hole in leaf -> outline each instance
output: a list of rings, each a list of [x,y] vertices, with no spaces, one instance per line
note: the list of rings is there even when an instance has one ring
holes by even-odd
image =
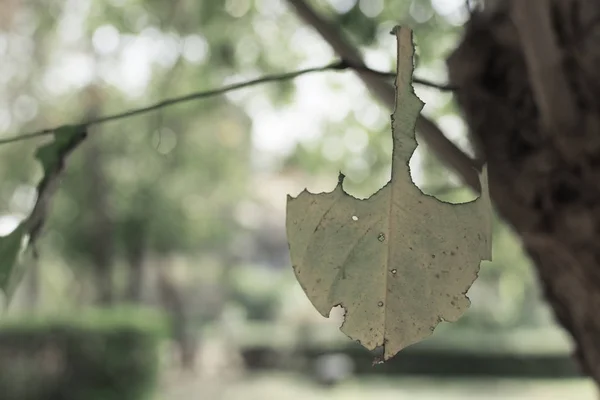
[[[352,217],[353,222],[354,221],[358,221],[358,217],[354,215]]]

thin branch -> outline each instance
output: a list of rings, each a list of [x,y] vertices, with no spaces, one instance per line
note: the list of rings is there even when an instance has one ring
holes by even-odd
[[[385,72],[374,70],[368,67],[363,64],[354,64],[347,61],[343,61],[343,65],[350,69],[358,72],[362,72],[375,75],[384,78],[395,78],[397,73],[391,72]],[[424,78],[413,77],[413,83],[418,84],[429,87],[434,88],[441,91],[457,91],[458,87],[450,85],[436,83],[423,79]]]
[[[421,114],[416,125],[417,131],[441,161],[457,173],[464,182],[478,192],[480,191],[480,184],[478,176],[476,163],[449,140],[435,124]],[[314,28],[342,59],[346,60],[354,66],[366,67],[358,50],[344,38],[340,32],[334,26],[319,15],[303,0],[287,0],[296,10],[297,15],[309,25]],[[395,92],[392,85],[374,74],[362,72],[357,70],[358,74],[372,94],[379,99],[391,109],[395,106]]]
[[[224,86],[220,88],[206,91],[192,93],[184,96],[168,99],[143,108],[134,109],[120,113],[86,121],[78,125],[85,126],[90,126],[97,125],[116,120],[122,119],[147,113],[167,107],[182,103],[224,94],[233,91],[265,83],[289,80],[293,79],[299,76],[311,73],[329,71],[339,71],[353,69],[360,69],[361,72],[376,76],[394,77],[396,74],[385,72],[375,71],[363,65],[354,66],[348,62],[343,60],[331,63],[324,66],[304,69],[286,73],[270,75],[256,79],[234,84]],[[16,135],[0,139],[0,145],[22,141],[53,134],[59,127],[23,134]],[[443,90],[452,90],[452,88],[444,85],[433,83],[423,79],[414,78],[414,82],[423,85]]]

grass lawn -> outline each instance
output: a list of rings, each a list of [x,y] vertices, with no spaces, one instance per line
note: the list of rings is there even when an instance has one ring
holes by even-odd
[[[322,387],[311,381],[288,374],[250,374],[227,380],[215,378],[206,378],[175,373],[165,377],[160,395],[155,400],[193,400],[197,399],[216,400],[265,400],[269,399],[286,400],[360,400],[368,399],[387,400],[471,400],[479,399],[526,400],[598,400],[598,396],[591,381],[582,379],[568,380],[522,380],[496,379],[492,380],[405,378],[370,378],[352,379],[331,388]]]

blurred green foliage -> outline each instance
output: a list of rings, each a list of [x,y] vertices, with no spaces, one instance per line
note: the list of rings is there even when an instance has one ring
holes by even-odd
[[[164,318],[155,312],[137,309],[83,311],[79,313],[55,317],[6,319],[0,326],[0,392],[5,400],[33,400],[52,399],[73,400],[148,399],[156,385],[159,363],[158,340],[166,335]]]
[[[285,281],[281,276],[263,268],[258,268],[250,266],[246,266],[237,269],[231,277],[231,291],[230,298],[231,302],[236,303],[243,308],[246,314],[245,317],[250,321],[273,321],[276,317],[277,310],[280,306],[281,297],[285,295],[281,289],[282,285]]]
[[[288,295],[287,288],[262,271],[239,269],[253,249],[257,264],[268,264],[267,252],[285,246],[284,231],[264,228],[274,218],[282,229],[285,216],[264,205],[271,180],[300,176],[315,181],[330,179],[333,187],[339,170],[347,174],[345,189],[362,198],[378,190],[389,178],[391,156],[390,113],[365,92],[349,72],[324,74],[250,89],[93,127],[86,142],[72,155],[53,202],[46,230],[40,241],[40,271],[62,270],[62,274],[40,272],[43,281],[37,289],[23,290],[24,296],[36,297],[38,310],[96,301],[86,293],[100,288],[98,274],[104,274],[113,285],[115,302],[125,299],[123,280],[141,279],[132,272],[141,264],[149,275],[162,267],[172,271],[176,262],[186,265],[183,282],[191,282],[212,264],[229,270],[217,284],[228,300],[244,304],[250,319],[273,319],[276,299]],[[91,115],[111,114],[191,92],[216,88],[229,82],[329,63],[334,56],[328,46],[296,17],[285,1],[263,0],[192,1],[124,0],[94,1],[62,1],[21,2],[14,9],[0,3],[0,12],[10,23],[0,34],[2,61],[0,85],[0,135],[79,123]],[[407,23],[415,29],[418,57],[417,75],[442,83],[445,79],[444,58],[460,38],[460,25],[425,0],[387,0],[376,10],[368,0],[341,2],[317,0],[309,2],[362,48],[368,64],[380,70],[393,70],[395,55],[390,29],[398,23]],[[510,229],[497,220],[494,233],[494,262],[485,264],[471,294],[472,308],[456,326],[490,330],[551,324],[527,260]],[[42,171],[33,156],[43,140],[0,146],[0,217],[24,217],[35,199],[32,191]],[[322,104],[320,97],[336,93],[338,101],[323,104],[325,117],[313,125],[318,132],[301,132],[306,136],[292,142],[291,151],[269,152],[257,145],[256,121],[265,114],[282,123],[269,132],[274,142],[289,136],[294,124],[318,118],[305,112],[299,118],[292,109],[313,81],[319,84],[318,91],[304,97],[305,104]],[[473,197],[423,145],[419,148],[423,174],[418,184],[428,193],[450,187],[440,198],[447,201],[467,201]],[[427,104],[425,112],[459,143],[466,133],[451,123],[460,117],[449,94],[416,86],[417,93]],[[256,211],[239,212],[248,202],[262,202]],[[268,265],[289,270],[287,279],[293,279],[288,265]]]

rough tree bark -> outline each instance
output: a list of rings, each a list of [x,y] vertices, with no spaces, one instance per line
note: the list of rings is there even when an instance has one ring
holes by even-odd
[[[479,148],[478,163],[457,152],[434,124],[421,123],[417,128],[432,150],[469,185],[475,188],[468,168],[487,162],[492,199],[501,216],[516,229],[534,262],[547,299],[560,323],[571,333],[576,345],[576,357],[584,372],[600,384],[600,299],[600,3],[596,0],[488,0],[484,12],[475,12],[465,28],[464,38],[448,61],[450,84],[459,87],[456,97],[471,131],[473,141]],[[359,54],[332,25],[319,16],[302,0],[288,0],[303,20],[314,27],[342,58],[357,63],[362,61]],[[362,74],[363,83],[388,106],[394,106],[388,92],[393,89]]]
[[[503,193],[503,197],[494,199],[497,210],[519,233],[528,252],[534,261],[547,298],[560,322],[571,334],[576,344],[576,356],[584,372],[600,384],[600,240],[600,3],[596,0],[538,0],[534,1],[498,1],[484,12],[476,12],[466,26],[463,40],[448,61],[450,82],[459,87],[456,97],[471,131],[487,161],[494,193]]]

